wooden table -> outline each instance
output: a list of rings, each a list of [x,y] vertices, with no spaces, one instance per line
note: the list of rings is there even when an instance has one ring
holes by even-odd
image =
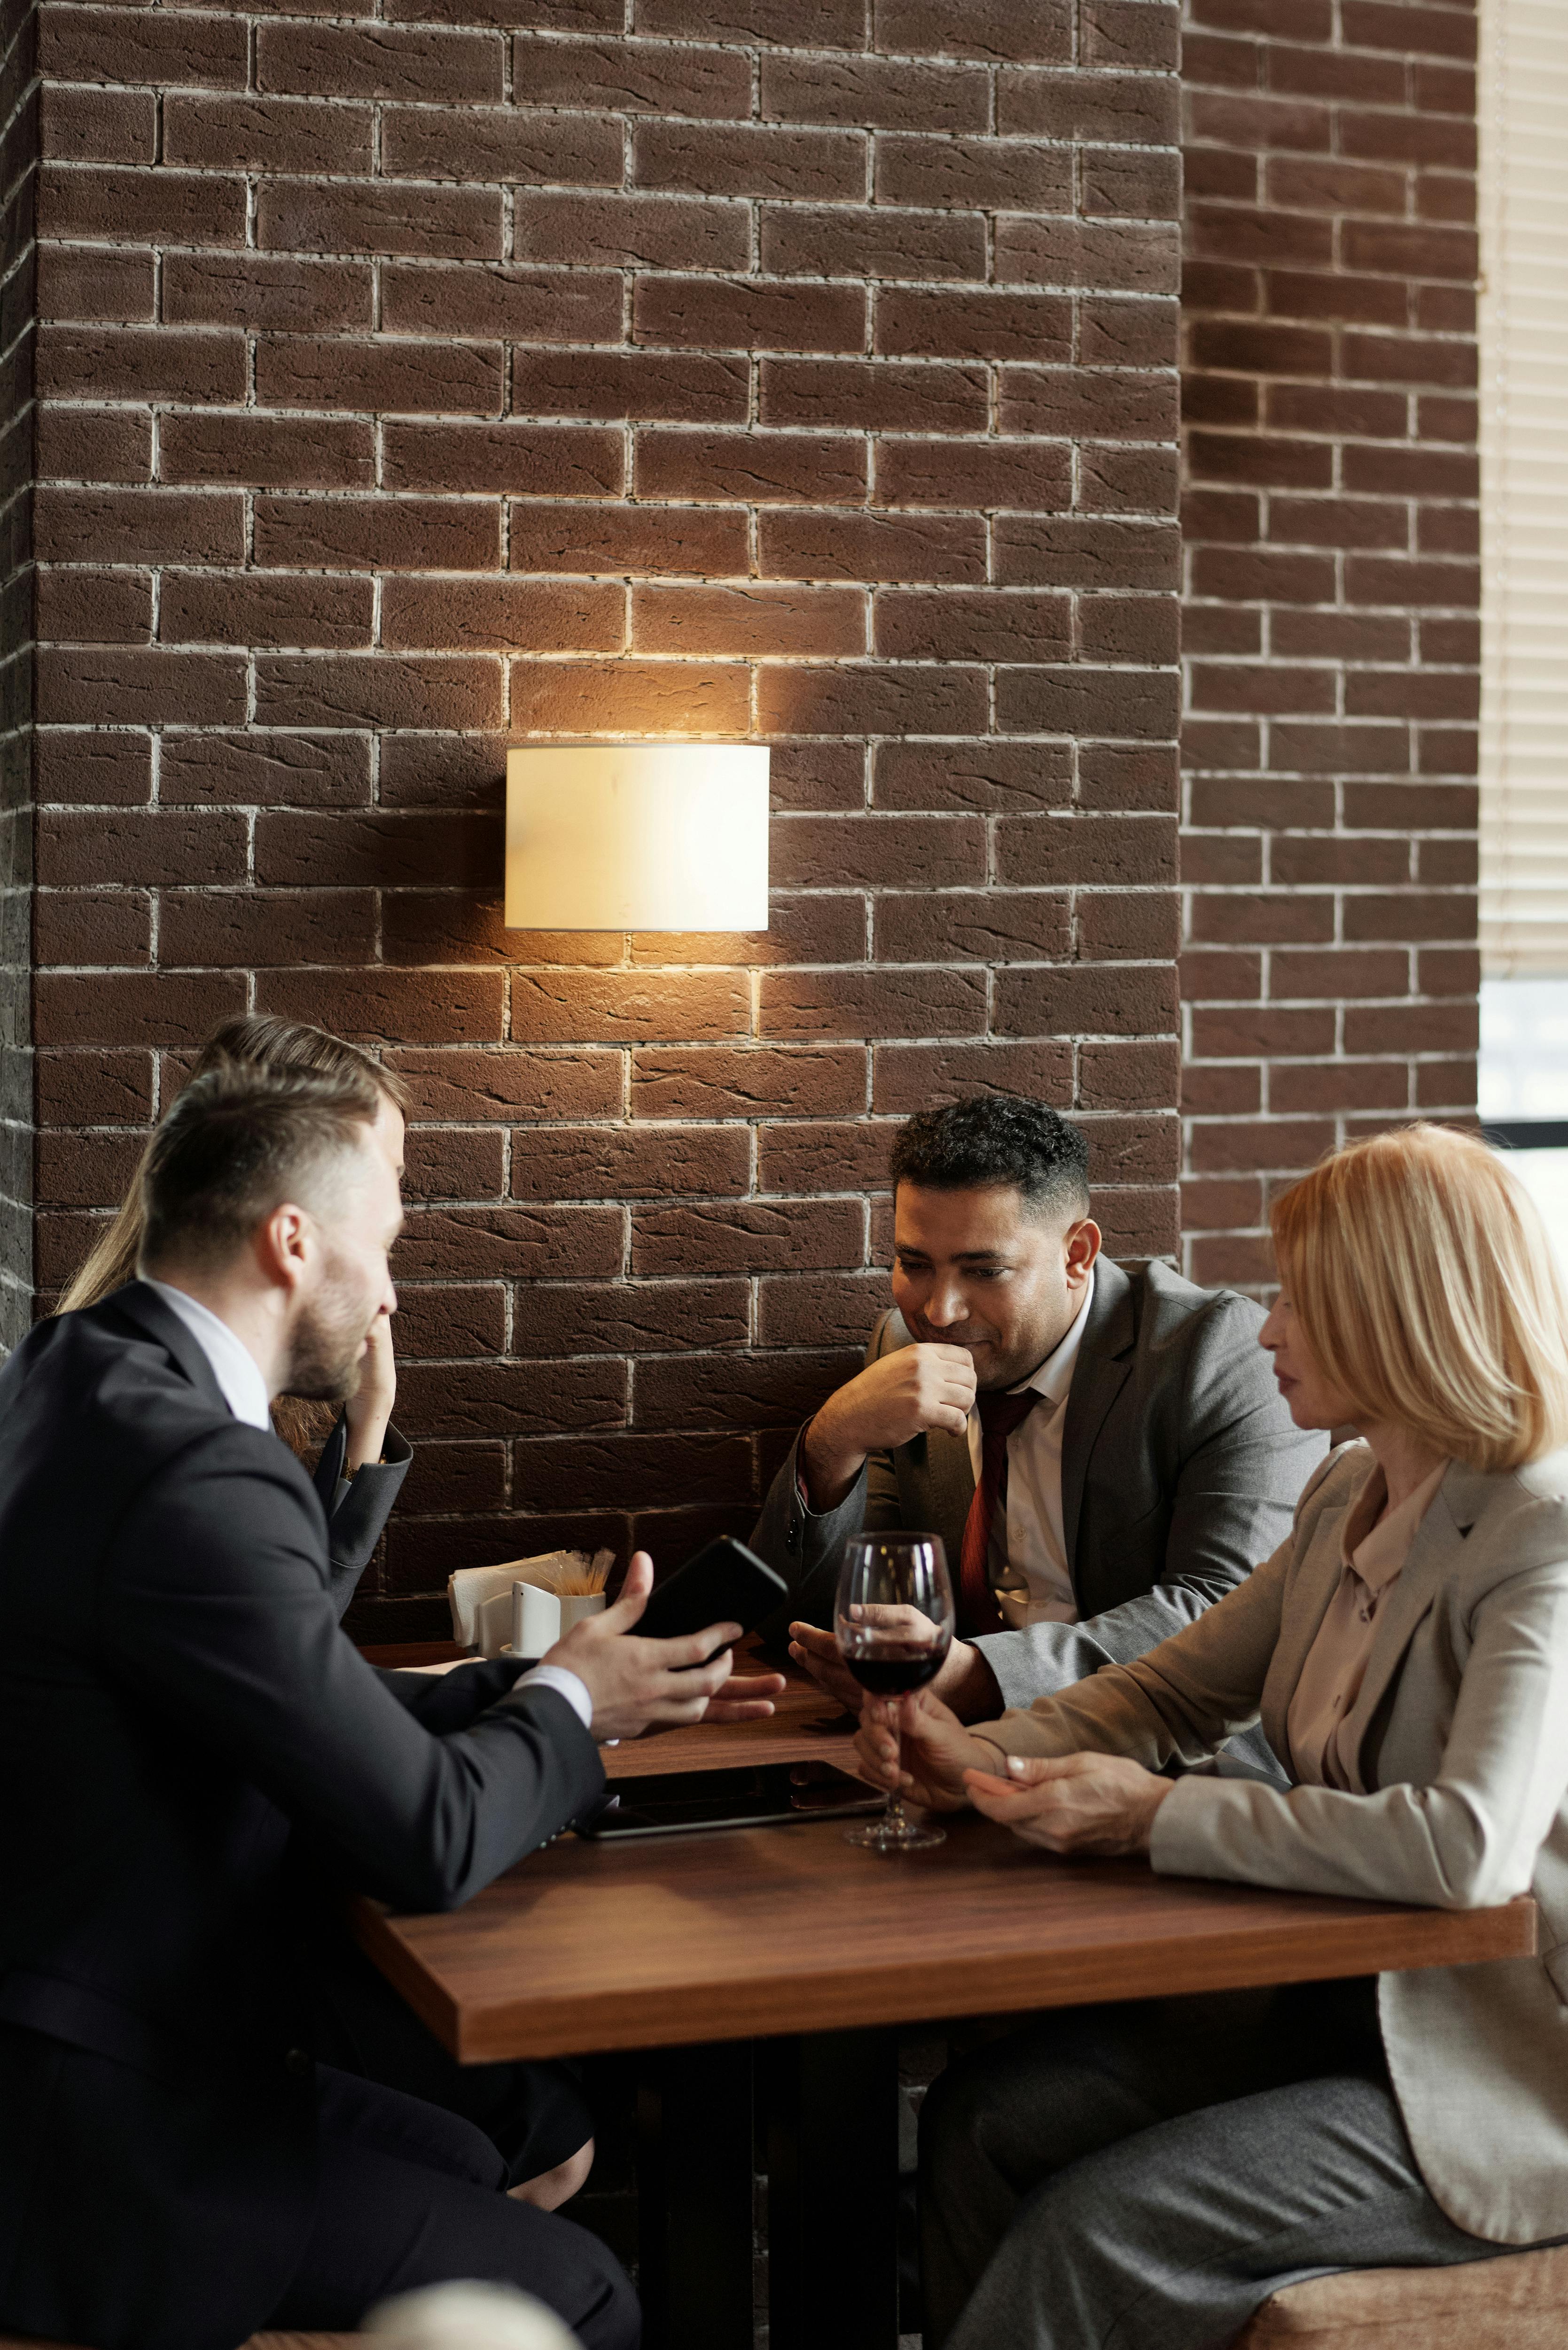
[[[1450,1964],[1528,1954],[1536,1947],[1532,1902],[1459,1914],[1155,1877],[1143,1863],[1054,1861],[973,1814],[961,1816],[939,1848],[890,1859],[851,1846],[832,1821],[597,1845],[567,1836],[529,1858],[455,1914],[396,1918],[364,1901],[355,1921],[364,1949],[460,2062],[637,2049],[650,2052],[640,2096],[639,2261],[650,2350],[751,2350],[753,2150],[759,2097],[768,2144],[770,2317],[774,2349],[891,2350],[896,2335],[897,2027],[917,2022]],[[849,1735],[836,1707],[795,1675],[772,1721],[673,1732],[605,1753],[612,1779],[768,1761],[844,1759]],[[455,1649],[368,1650],[378,1663],[441,1662]],[[822,2291],[823,2245],[832,2242],[833,2292]]]

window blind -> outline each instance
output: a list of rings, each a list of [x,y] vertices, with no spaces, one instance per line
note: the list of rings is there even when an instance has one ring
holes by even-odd
[[[1492,978],[1568,977],[1568,0],[1483,0],[1480,9],[1481,476],[1483,562],[1480,781],[1480,931],[1484,973]]]

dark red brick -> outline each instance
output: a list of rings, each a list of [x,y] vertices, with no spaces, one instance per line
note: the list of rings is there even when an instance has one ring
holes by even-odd
[[[499,414],[504,396],[504,376],[499,346],[422,344],[398,341],[356,344],[352,341],[297,337],[261,342],[256,350],[257,397],[267,405],[358,411],[372,410],[421,413]]]
[[[387,182],[281,179],[262,183],[256,212],[257,243],[262,248],[306,253],[413,255],[483,260],[501,259],[504,239],[501,192],[476,188],[454,189]]]
[[[587,115],[548,115],[510,108],[390,108],[384,109],[381,129],[381,169],[388,173],[420,180],[618,187],[622,172],[620,127],[613,120]]]
[[[545,44],[519,34],[514,44],[514,86],[522,103],[545,107],[693,116],[704,120],[741,119],[751,114],[751,70],[747,57],[734,49],[621,39],[618,17],[614,29],[618,37],[599,41],[554,40]]]
[[[767,56],[762,63],[762,112],[764,120],[911,130],[957,132],[983,130],[988,127],[989,78],[980,66],[913,64],[870,58],[827,59]]]
[[[638,1277],[690,1274],[707,1274],[861,1266],[864,1263],[864,1209],[859,1201],[787,1200],[695,1204],[638,1210],[632,1219],[632,1271]]]
[[[593,495],[614,494],[622,488],[622,435],[599,426],[507,422],[492,423],[439,422],[389,424],[384,432],[384,478],[388,486],[401,490]]]
[[[166,162],[206,168],[251,167],[263,172],[316,172],[342,173],[372,169],[373,122],[369,107],[324,106],[311,99],[202,97],[171,93],[163,104],[163,159]]]
[[[637,279],[633,307],[633,337],[638,343],[712,347],[722,349],[771,348],[789,352],[862,351],[866,341],[867,301],[865,288],[851,285],[810,285],[652,275]]]
[[[371,325],[371,274],[369,263],[309,261],[246,252],[243,254],[169,254],[162,263],[162,305],[165,322],[195,326],[239,326],[255,328],[286,328],[299,333]]]
[[[595,343],[619,340],[622,286],[611,271],[524,269],[495,264],[388,261],[380,269],[382,325],[389,333],[436,337],[515,338],[535,342]]]
[[[633,1114],[641,1118],[752,1117],[761,1113],[819,1116],[840,1114],[863,1107],[867,1090],[866,1054],[858,1048],[692,1047],[650,1047],[634,1053],[630,1097]]]
[[[738,499],[746,502],[859,503],[866,490],[866,445],[846,435],[815,436],[759,432],[742,433],[642,431],[638,433],[633,478],[637,495]]]
[[[784,507],[763,513],[758,519],[759,569],[763,576],[878,581],[981,582],[986,577],[985,525],[979,517],[934,515],[894,515]]]
[[[296,22],[262,25],[257,32],[255,68],[258,87],[265,91],[297,92],[306,96],[410,99],[415,101],[499,99],[503,93],[504,54],[501,38],[495,34],[398,28],[379,24],[361,27]]]
[[[707,576],[744,573],[748,567],[746,516],[738,509],[709,510],[687,506],[597,505],[582,502],[530,502],[511,504],[509,525],[509,563],[515,568],[529,571],[626,574],[671,573]]]
[[[670,1196],[738,1193],[749,1185],[750,1138],[742,1127],[659,1127],[650,1129],[536,1128],[519,1131],[512,1137],[512,1196],[544,1201],[575,1199],[658,1199]]]
[[[65,82],[120,83],[158,86],[171,81],[185,88],[244,88],[247,70],[248,29],[244,22],[231,16],[170,11],[166,14],[131,5],[67,8],[40,16],[37,67],[48,78]]]
[[[715,655],[860,654],[867,647],[867,613],[864,595],[848,588],[692,586],[644,586],[633,589],[631,603],[631,641],[639,650]]]

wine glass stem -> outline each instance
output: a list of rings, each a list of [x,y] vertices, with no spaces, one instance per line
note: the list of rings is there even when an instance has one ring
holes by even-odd
[[[906,1825],[901,1787],[902,1756],[901,1707],[897,1700],[893,1731],[895,1742],[895,1782],[888,1804],[886,1817],[890,1827],[902,1834]]]

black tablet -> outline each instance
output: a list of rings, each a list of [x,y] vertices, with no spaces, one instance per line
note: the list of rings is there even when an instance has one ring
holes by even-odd
[[[771,1567],[732,1537],[720,1537],[710,1543],[656,1586],[634,1631],[638,1637],[666,1638],[688,1636],[722,1621],[738,1622],[744,1635],[789,1599],[789,1587]]]
[[[652,1835],[874,1814],[884,1808],[885,1797],[861,1781],[826,1762],[774,1764],[648,1777],[612,1783],[602,1804],[573,1824],[579,1835],[595,1839]]]

